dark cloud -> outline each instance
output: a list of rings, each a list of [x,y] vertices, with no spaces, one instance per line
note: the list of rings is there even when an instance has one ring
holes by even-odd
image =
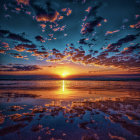
[[[34,50],[36,51],[32,51],[34,52],[33,56],[38,56],[43,58],[47,58],[49,55],[50,54],[46,51],[42,51]]]
[[[36,15],[36,20],[39,22],[54,22],[59,19],[60,15],[59,12],[58,12],[54,9],[51,7],[51,3],[49,2],[48,1],[45,5],[44,4],[45,8],[41,7],[41,6],[36,4],[32,2],[31,5],[35,11]]]
[[[140,45],[138,44],[136,44],[136,45],[124,48],[124,50],[120,53],[122,54],[129,55],[127,54],[132,54],[134,52],[132,51],[139,50],[140,52],[139,48],[140,50]]]
[[[11,32],[7,30],[0,30],[0,36],[3,37],[3,35],[9,34]]]
[[[41,46],[41,49],[45,51],[47,49],[43,46]]]
[[[14,64],[16,65],[13,64],[11,65],[0,65],[0,71],[4,71],[2,72],[7,71],[31,71],[40,70],[41,68],[39,66],[35,65],[28,65]]]
[[[22,59],[28,59],[27,56],[24,56],[19,53],[8,53],[15,58],[22,58],[20,59],[24,58]]]
[[[21,52],[29,49],[33,49],[37,47],[33,44],[29,45],[30,44],[20,44],[16,46],[15,45],[14,49]]]
[[[0,49],[0,53],[3,54],[7,51],[4,49]]]
[[[86,44],[84,45],[89,44],[85,41],[88,39],[84,38],[79,40],[79,44]]]
[[[84,24],[83,25],[81,31],[82,34],[92,33],[93,32],[95,27],[100,24],[103,19],[102,17],[97,17],[94,21],[88,22]]]
[[[17,34],[11,33],[6,37],[8,38],[19,41],[27,43],[30,43],[31,41],[22,37],[23,36],[21,36]]]
[[[41,36],[36,36],[35,38],[36,40],[41,42],[45,42],[44,38]]]
[[[77,52],[73,53],[72,60],[75,61],[82,61],[84,59],[85,55],[85,51],[76,50],[76,51]]]
[[[56,60],[60,60],[64,58],[66,56],[64,54],[60,53],[60,51],[54,48],[53,50],[52,48],[52,55],[54,55],[54,57]],[[53,58],[53,57],[52,56],[52,58]]]
[[[94,16],[96,16],[97,12],[97,10],[103,5],[100,3],[94,7],[89,7],[89,12],[87,17]]]
[[[128,35],[121,39],[120,39],[115,43],[109,44],[106,49],[107,49],[106,52],[119,52],[118,48],[121,47],[122,44],[130,42],[136,39],[139,35],[139,33],[135,35]]]
[[[20,35],[13,33],[9,32],[11,31],[5,30],[0,30],[0,37],[3,38],[9,38],[10,39],[19,41],[27,43],[31,43],[31,41],[27,39],[26,39]]]
[[[9,44],[5,42],[1,42],[3,43],[0,43],[1,46],[7,48],[9,48]]]

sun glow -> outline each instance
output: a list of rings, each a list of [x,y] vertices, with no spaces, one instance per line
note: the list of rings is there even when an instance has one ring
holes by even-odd
[[[61,75],[63,78],[69,75],[69,72],[66,72],[66,71],[61,74]]]

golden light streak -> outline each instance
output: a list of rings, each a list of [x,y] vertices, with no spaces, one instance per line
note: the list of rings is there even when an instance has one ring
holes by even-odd
[[[63,79],[62,87],[63,93],[65,90],[65,84]]]

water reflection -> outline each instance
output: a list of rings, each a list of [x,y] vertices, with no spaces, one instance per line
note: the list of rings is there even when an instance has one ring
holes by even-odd
[[[61,93],[63,96],[63,98],[69,98],[67,97],[71,94],[71,90],[69,88],[68,90],[68,85],[66,85],[66,81],[64,80],[62,80],[62,84],[60,89],[57,90],[62,92]],[[61,89],[62,89],[62,90],[61,91]],[[57,92],[57,91],[56,90],[56,92]]]
[[[15,140],[24,139],[25,136],[28,136],[28,139],[55,140],[61,139],[72,140],[86,140],[90,139],[101,140],[110,140],[114,139],[127,140],[131,139],[136,140],[140,139],[140,108],[139,104],[140,98],[140,89],[139,82],[125,82],[119,81],[115,82],[111,81],[72,81],[62,80],[60,81],[0,81],[1,86],[0,89],[0,139],[13,139]]]
[[[65,89],[65,82],[64,79],[62,85],[63,89],[63,93]]]
[[[0,81],[0,98],[1,96],[0,101],[1,100],[3,96],[4,98],[9,97],[16,97],[14,98],[21,97],[37,97],[45,99],[59,100],[63,99],[68,100],[83,99],[87,99],[91,98],[96,99],[110,98],[128,96],[136,95],[139,96],[140,91],[139,82],[128,82],[116,81],[118,82],[112,81],[73,81],[63,80],[57,81],[51,80],[53,81]]]

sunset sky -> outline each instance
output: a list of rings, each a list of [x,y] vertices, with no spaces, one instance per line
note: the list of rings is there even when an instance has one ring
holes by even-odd
[[[44,75],[60,75],[63,77],[70,75],[88,75],[121,74],[136,74],[140,73],[140,0],[1,0],[0,3],[0,74],[26,74],[33,75],[31,74]]]

